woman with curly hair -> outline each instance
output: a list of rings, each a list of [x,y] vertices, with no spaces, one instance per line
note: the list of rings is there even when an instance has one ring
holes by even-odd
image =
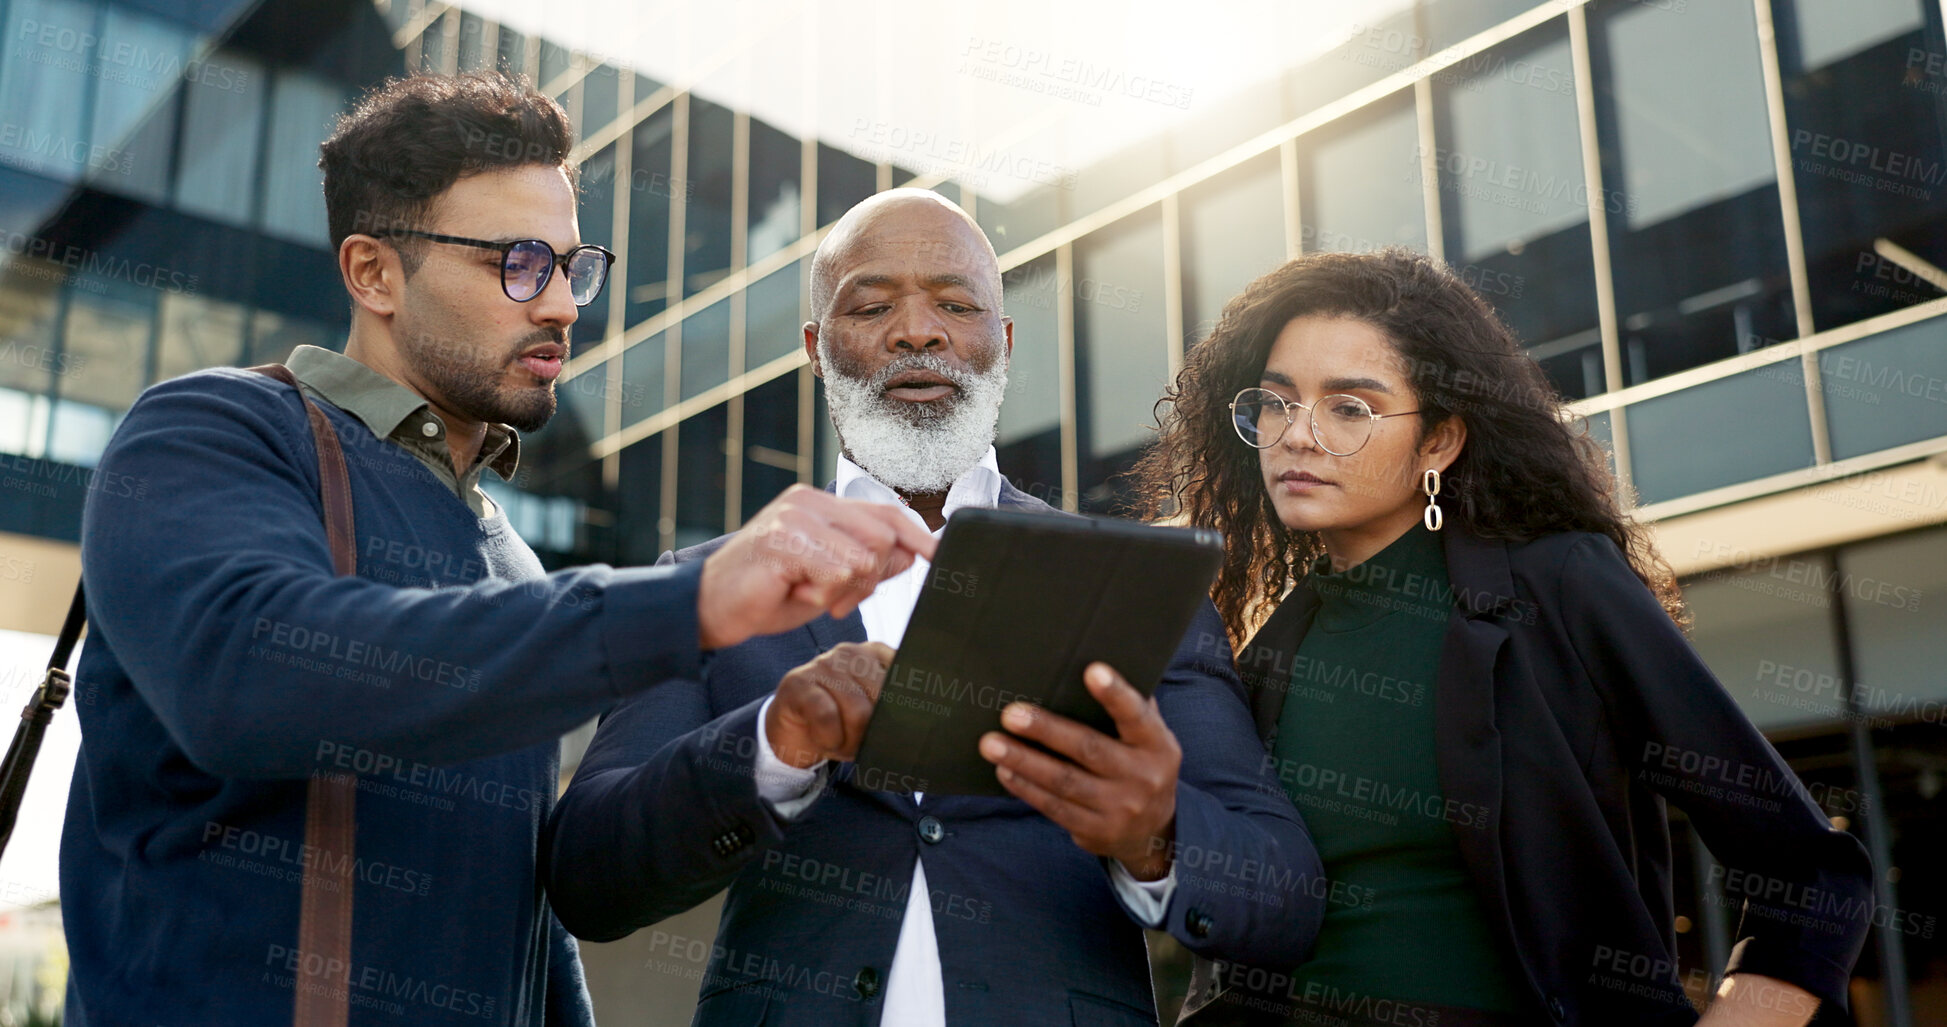
[[[1821,1003],[1841,1006],[1874,908],[1869,864],[1860,842],[1834,827],[1685,640],[1679,591],[1644,528],[1624,516],[1608,461],[1487,304],[1437,261],[1405,251],[1304,256],[1260,278],[1229,304],[1211,336],[1193,348],[1166,399],[1161,437],[1134,470],[1148,514],[1224,532],[1229,548],[1214,589],[1266,749],[1265,769],[1300,808],[1325,863],[1323,882],[1262,868],[1273,901],[1323,894],[1329,910],[1310,959],[1293,968],[1199,962],[1182,1018],[1197,1023],[1365,1023],[1418,1026],[1690,1024],[1698,1019],[1684,987],[1712,999],[1704,1024],[1805,1024]],[[1720,865],[1715,873],[1738,937],[1727,967],[1678,967],[1666,799],[1682,808]]]

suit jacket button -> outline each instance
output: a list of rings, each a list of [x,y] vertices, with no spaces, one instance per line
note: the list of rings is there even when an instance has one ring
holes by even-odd
[[[1213,922],[1209,915],[1198,908],[1192,907],[1185,913],[1185,928],[1195,938],[1205,938],[1209,935]]]
[[[868,999],[874,996],[879,988],[879,974],[874,968],[867,966],[860,969],[855,976],[852,986],[861,998]]]
[[[928,815],[922,817],[918,822],[917,828],[919,837],[928,844],[936,844],[943,840],[945,833],[942,823],[934,816]]]
[[[1559,997],[1551,996],[1548,1000],[1548,1007],[1552,1015],[1556,1020],[1561,1021],[1566,1020],[1566,1010],[1564,1004]]]

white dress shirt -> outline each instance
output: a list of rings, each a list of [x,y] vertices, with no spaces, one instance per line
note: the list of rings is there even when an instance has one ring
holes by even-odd
[[[918,1027],[945,1027],[943,977],[923,859],[916,858],[906,909],[888,975],[881,1023]],[[774,754],[763,726],[771,699],[759,711],[754,776],[759,795],[786,821],[805,811],[822,793],[827,776],[823,764],[802,769],[787,765]],[[931,564],[918,558],[906,571],[882,582],[858,607],[868,639],[898,648]],[[1106,860],[1113,889],[1132,916],[1149,928],[1160,926],[1175,884],[1174,868],[1166,878],[1153,882],[1136,881],[1118,862]],[[950,486],[941,514],[946,520],[961,508],[997,507],[1002,480],[991,445],[981,460]],[[923,525],[924,517],[908,508],[899,495],[842,455],[838,458],[836,492],[841,497],[900,506],[911,519]],[[914,793],[915,804],[924,801],[922,793]]]

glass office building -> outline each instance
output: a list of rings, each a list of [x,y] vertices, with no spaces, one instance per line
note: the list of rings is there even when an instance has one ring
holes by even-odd
[[[390,73],[502,67],[525,72],[571,111],[582,143],[581,234],[619,254],[607,292],[582,314],[556,420],[529,440],[518,480],[501,493],[517,526],[549,563],[638,563],[735,528],[787,484],[829,479],[835,447],[802,347],[807,267],[823,227],[872,192],[904,184],[936,188],[972,212],[999,250],[1017,343],[998,445],[1001,470],[1023,489],[1067,509],[1115,515],[1163,385],[1245,282],[1299,253],[1405,245],[1446,259],[1496,307],[1601,440],[1686,583],[1697,646],[1839,824],[1865,838],[1880,870],[1881,906],[1854,985],[1858,1023],[1906,1025],[1947,1019],[1943,798],[1947,644],[1947,109],[1947,41],[1937,0],[1425,0],[1234,96],[1178,96],[1197,116],[1077,169],[901,145],[898,124],[826,139],[788,133],[696,85],[510,30],[461,6],[412,0],[173,5],[101,0],[0,0],[0,340],[0,529],[49,569],[67,566],[93,459],[142,386],[201,366],[280,359],[295,342],[340,345],[348,319],[325,236],[314,149],[331,115],[357,90]],[[1700,999],[1736,925],[1710,859],[1676,814],[1682,963]],[[693,995],[694,983],[605,968],[590,946],[597,995]],[[1034,76],[975,52],[961,74]],[[821,59],[809,52],[774,72],[815,85]],[[13,627],[47,629],[24,598]]]

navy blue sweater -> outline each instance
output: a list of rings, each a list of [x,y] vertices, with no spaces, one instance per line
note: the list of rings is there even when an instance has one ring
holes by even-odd
[[[324,534],[315,450],[297,392],[260,375],[220,368],[161,383],[140,397],[104,453],[83,515],[82,560],[91,624],[74,695],[83,735],[61,850],[61,894],[71,961],[69,1025],[290,1023],[295,979],[348,990],[353,1025],[592,1023],[575,951],[544,903],[536,876],[537,835],[557,792],[559,736],[622,698],[670,676],[697,674],[696,568],[572,569],[548,575],[501,515],[480,520],[416,458],[336,408],[323,404],[346,448],[356,513],[359,575],[335,578]],[[316,772],[359,773],[352,965],[306,972],[296,954],[301,877],[314,858],[303,846],[306,778]]]

